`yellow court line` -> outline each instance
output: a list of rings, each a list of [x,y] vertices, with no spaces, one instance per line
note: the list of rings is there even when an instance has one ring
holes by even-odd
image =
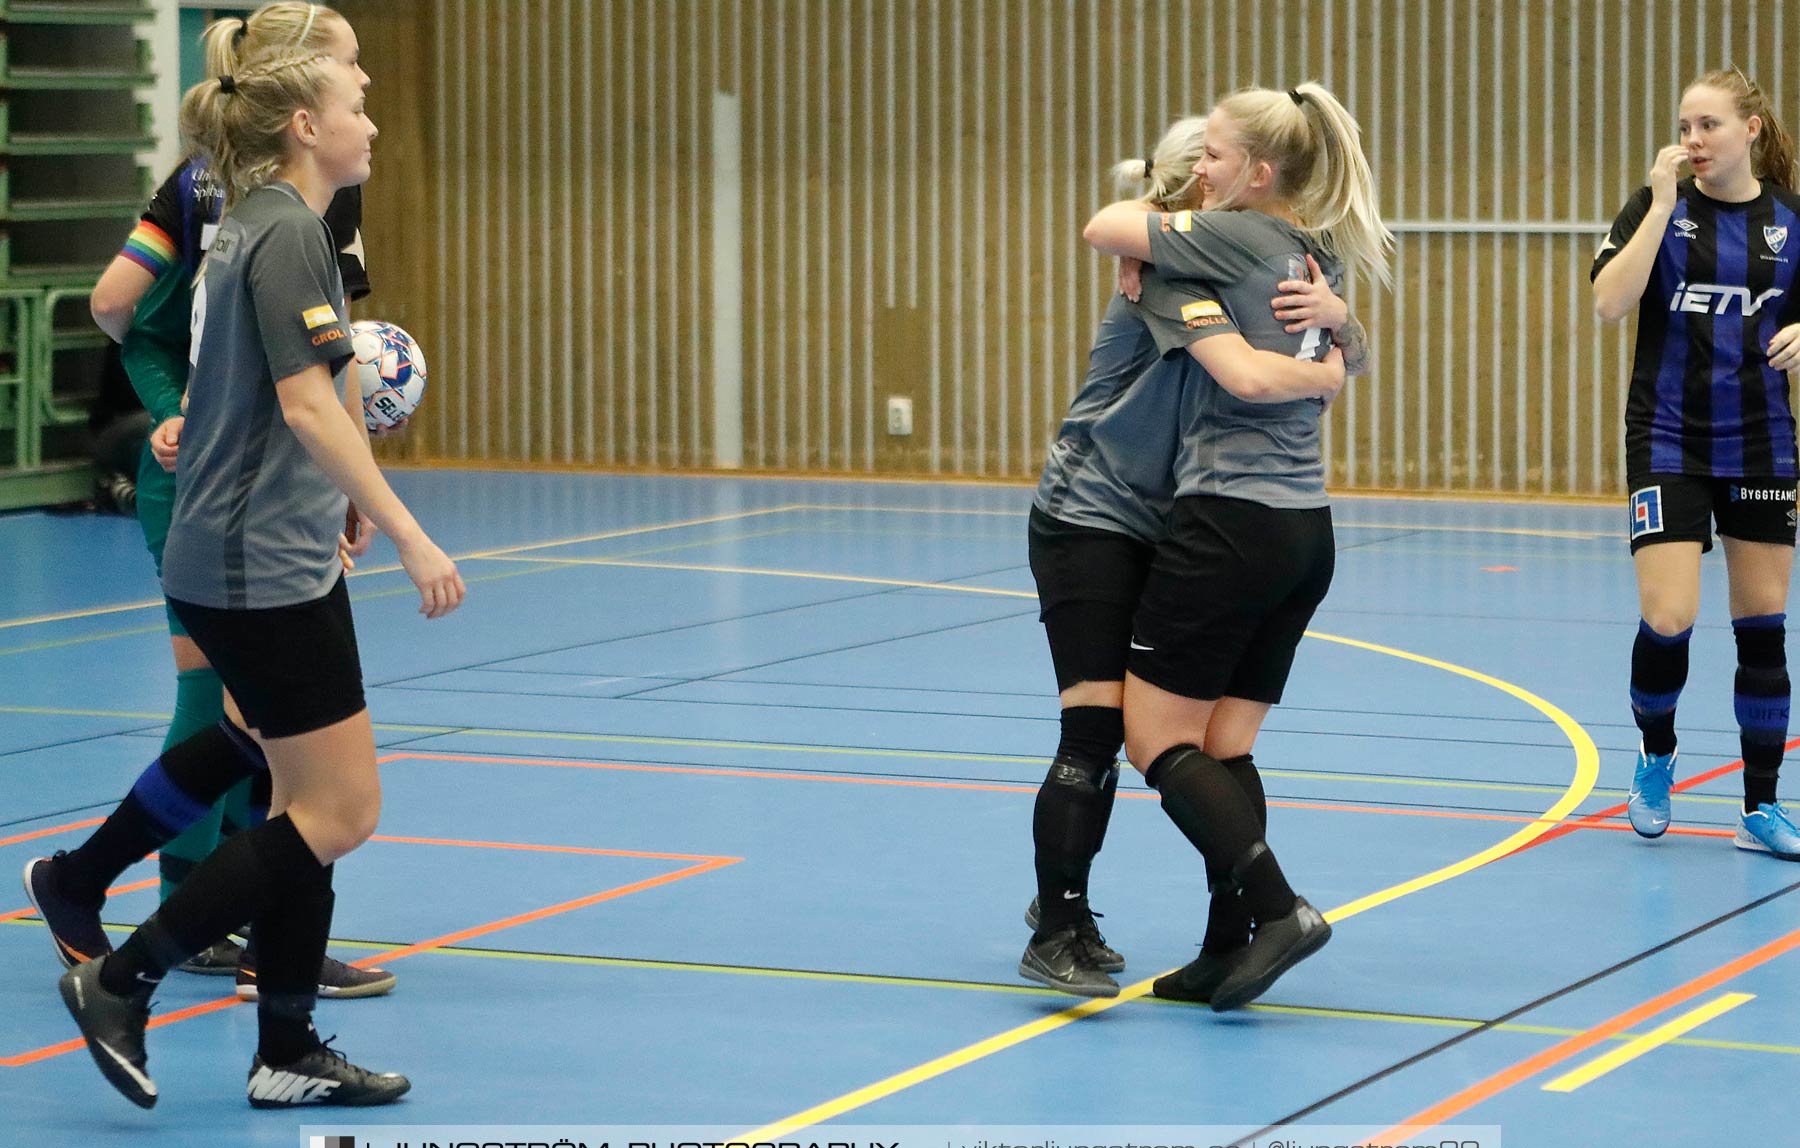
[[[457,945],[441,947],[432,951],[441,956],[596,967],[805,980],[817,982],[947,990],[1056,999],[1065,996],[1058,991],[1027,984],[1016,985],[883,974],[787,969],[703,962],[504,950]],[[1277,1015],[1470,1030],[1487,1024],[1478,1019],[1288,1005],[1251,1005],[1252,1010]],[[1667,1043],[1676,1046],[1800,1057],[1800,1046],[1676,1038]],[[1491,1031],[1560,1037],[1580,1036],[1582,1029],[1502,1022]],[[332,947],[362,951],[390,951],[400,943],[332,938]],[[42,928],[44,923],[33,917],[0,920],[0,926]],[[1201,1006],[1149,997],[1144,1002],[1160,1008],[1197,1008]],[[129,936],[135,926],[107,924],[102,928],[117,936]],[[1627,1031],[1607,1038],[1620,1044],[1637,1038]]]
[[[1727,993],[1662,1025],[1622,1046],[1608,1052],[1544,1085],[1542,1090],[1569,1093],[1670,1041],[1754,999],[1754,993]]]
[[[1598,779],[1599,751],[1585,730],[1560,708],[1516,685],[1472,669],[1387,646],[1308,630],[1307,637],[1379,653],[1436,668],[1480,682],[1517,698],[1550,718],[1570,741],[1576,752],[1576,774],[1562,797],[1534,821],[1489,848],[1453,864],[1351,902],[1324,915],[1334,923],[1469,872],[1517,850],[1546,833],[1575,811],[1590,795]]]
[[[802,509],[799,505],[785,505],[681,521],[628,528],[600,533],[473,552],[452,557],[458,561],[524,553],[534,549],[557,547],[736,520]],[[165,600],[156,599],[4,620],[0,620],[0,630],[161,607]],[[354,570],[349,577],[389,573],[403,569],[398,564]]]
[[[1339,921],[1464,874],[1521,847],[1551,830],[1589,795],[1598,777],[1598,750],[1586,731],[1560,708],[1522,688],[1474,670],[1373,643],[1310,631],[1308,636],[1392,656],[1441,669],[1493,686],[1528,704],[1555,722],[1576,750],[1576,774],[1562,797],[1544,814],[1497,845],[1454,864],[1345,904],[1325,914],[1327,920]],[[995,1035],[731,1139],[752,1142],[777,1139],[856,1109],[1148,994],[1156,978],[1152,977],[1124,987],[1116,998],[1092,999]]]
[[[816,504],[791,504],[668,523],[658,524],[472,552],[452,557],[456,560],[497,559],[538,550],[795,511],[838,511],[862,513],[929,513],[949,515],[1018,516],[1019,512],[949,508],[863,507]],[[1402,529],[1427,532],[1494,534],[1576,539],[1606,538],[1608,533],[1412,524],[1338,523],[1339,529]],[[154,608],[164,604],[161,598],[0,621],[0,630]],[[815,574],[698,566],[669,566],[674,569],[796,577],[828,577]],[[836,576],[834,580],[923,588],[947,588],[944,584]],[[351,577],[397,572],[402,568],[396,564],[355,570]],[[1034,598],[1029,592],[968,587],[965,591]],[[559,560],[563,564],[627,565],[603,560]],[[144,629],[89,637],[85,640],[150,632]],[[49,647],[33,646],[0,653],[25,652]]]

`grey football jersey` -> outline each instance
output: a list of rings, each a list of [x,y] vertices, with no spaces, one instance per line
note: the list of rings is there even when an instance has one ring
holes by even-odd
[[[1151,544],[1161,539],[1174,494],[1173,465],[1178,437],[1181,361],[1163,358],[1146,311],[1115,295],[1097,329],[1086,378],[1053,442],[1034,500],[1039,510],[1062,521],[1128,535]],[[1107,432],[1097,439],[1096,428],[1105,423]]]
[[[335,544],[344,524],[347,499],[308,454],[282,415],[274,383],[321,363],[337,376],[351,355],[350,332],[341,311],[344,290],[333,244],[325,223],[289,184],[277,183],[252,192],[221,222],[196,285],[189,402],[178,458],[176,502],[163,564],[164,590],[172,598],[214,608],[247,609],[292,605],[323,597],[342,573]]]
[[[1163,321],[1151,328],[1165,351],[1228,328],[1195,329],[1182,321],[1182,280],[1195,279],[1200,288],[1215,293],[1237,330],[1253,347],[1306,360],[1321,358],[1330,348],[1328,332],[1316,329],[1290,335],[1269,306],[1282,280],[1308,278],[1305,255],[1314,255],[1333,290],[1342,292],[1342,265],[1322,252],[1315,240],[1291,225],[1256,211],[1184,212],[1146,216],[1155,267],[1175,294],[1144,297]],[[1312,508],[1328,505],[1320,438],[1321,401],[1312,399],[1280,403],[1250,403],[1234,397],[1200,368],[1187,375],[1181,403],[1181,440],[1175,463],[1176,496],[1213,495],[1243,499],[1278,508]]]

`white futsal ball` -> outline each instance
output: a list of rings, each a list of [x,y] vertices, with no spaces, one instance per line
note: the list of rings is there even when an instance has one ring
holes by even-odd
[[[352,323],[353,370],[361,388],[366,424],[371,431],[391,428],[409,418],[422,400],[426,384],[426,361],[416,341],[400,327],[382,321],[362,320]]]

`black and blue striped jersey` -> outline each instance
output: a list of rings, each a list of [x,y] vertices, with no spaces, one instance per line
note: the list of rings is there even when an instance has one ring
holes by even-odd
[[[1651,474],[1786,478],[1797,477],[1795,423],[1785,375],[1767,364],[1767,345],[1779,329],[1800,320],[1800,196],[1763,180],[1761,195],[1741,204],[1709,198],[1688,178],[1678,184],[1676,206],[1661,241],[1652,273],[1640,302],[1634,361],[1625,413],[1627,472],[1634,480]],[[1649,187],[1642,187],[1626,203],[1594,261],[1590,277],[1596,277],[1641,226],[1653,198]]]

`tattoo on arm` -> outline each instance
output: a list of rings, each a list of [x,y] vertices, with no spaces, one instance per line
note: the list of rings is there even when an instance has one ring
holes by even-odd
[[[1366,375],[1370,368],[1370,350],[1366,330],[1357,318],[1352,315],[1333,333],[1333,341],[1343,354],[1346,376],[1359,377]]]

